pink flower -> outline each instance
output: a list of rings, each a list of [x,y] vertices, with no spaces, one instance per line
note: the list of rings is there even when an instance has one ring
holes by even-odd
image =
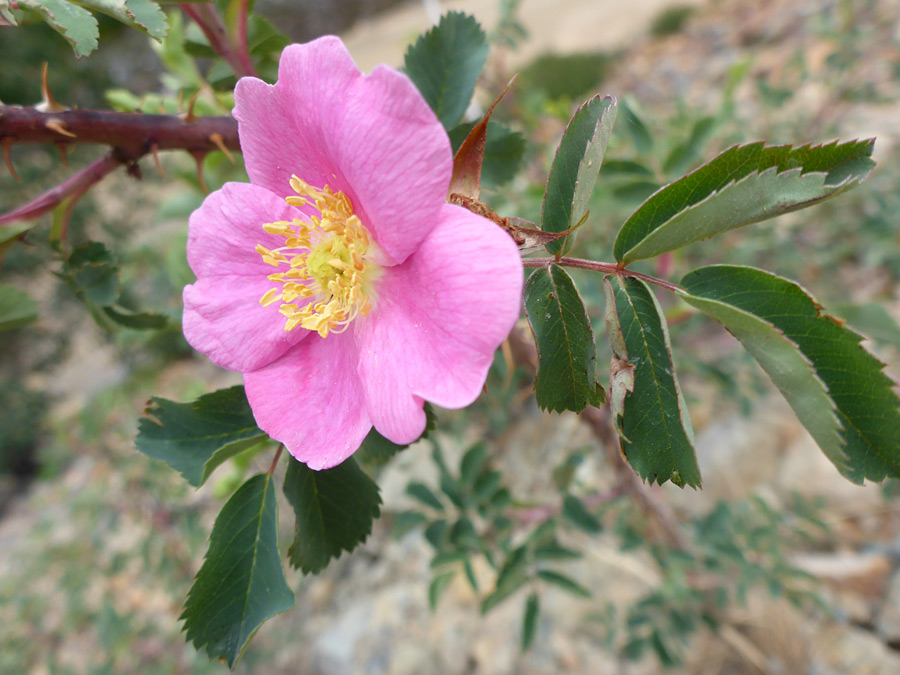
[[[355,452],[373,425],[383,436],[400,445],[415,441],[425,429],[424,401],[448,408],[462,408],[478,398],[495,351],[519,316],[523,274],[520,256],[511,238],[496,225],[460,207],[445,203],[452,167],[450,141],[436,117],[406,75],[383,66],[363,77],[338,38],[328,37],[284,50],[275,86],[250,77],[238,81],[234,109],[250,184],[229,183],[210,195],[191,216],[186,256],[198,280],[184,289],[184,333],[189,343],[219,366],[243,373],[247,395],[258,425],[313,470],[333,467]]]

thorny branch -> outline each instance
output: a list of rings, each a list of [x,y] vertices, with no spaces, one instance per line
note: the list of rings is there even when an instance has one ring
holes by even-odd
[[[0,105],[0,142],[8,169],[15,176],[10,153],[11,146],[27,143],[53,143],[59,146],[64,157],[67,146],[74,143],[110,145],[111,152],[28,203],[0,216],[0,225],[43,215],[70,197],[73,202],[91,187],[119,166],[126,166],[132,176],[141,177],[137,162],[144,156],[166,150],[185,150],[199,161],[211,150],[240,150],[236,121],[228,116],[203,117],[130,113],[90,110],[68,110],[45,112],[32,107]]]

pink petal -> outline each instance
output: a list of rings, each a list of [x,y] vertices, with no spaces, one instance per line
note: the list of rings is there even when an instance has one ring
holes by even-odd
[[[375,307],[359,328],[358,340],[360,352],[359,373],[366,396],[369,413],[377,431],[395,443],[408,443],[418,438],[424,428],[423,398],[445,408],[462,408],[475,400],[481,391],[496,348],[503,342],[520,314],[523,268],[516,244],[498,226],[460,207],[444,204],[440,221],[419,249],[401,266],[386,269],[379,285]]]
[[[358,352],[352,335],[349,331],[341,334],[331,334],[324,339],[314,335],[300,343],[277,361],[263,368],[243,375],[247,395],[258,425],[276,440],[284,444],[291,454],[314,470],[326,469],[338,465],[357,450],[372,426],[366,410],[362,391],[356,371]]]
[[[342,106],[347,90],[362,76],[340,39],[326,36],[304,45],[290,45],[283,51],[279,66],[279,80],[274,86],[255,78],[241,78],[236,86],[234,116],[238,121],[242,152],[250,181],[283,196],[293,193],[289,185],[290,175],[295,174],[313,186],[320,187],[328,184],[337,189],[345,189],[346,185],[332,159],[329,148],[333,134],[333,119]]]
[[[260,298],[273,284],[263,277],[249,276],[217,276],[199,278],[195,284],[186,286],[183,293],[184,308],[183,321],[183,332],[189,344],[219,366],[237,372],[246,372],[263,366],[279,358],[291,347],[305,338],[311,332],[299,327],[289,332],[284,329],[285,317],[279,313],[277,303],[264,308],[259,303]]]
[[[255,249],[258,243],[270,249],[284,245],[284,239],[263,231],[263,224],[302,217],[300,211],[286,204],[283,198],[265,189],[247,183],[226,183],[221,189],[211,193],[190,217],[187,250],[188,263],[198,277],[225,275],[246,275],[261,279],[261,294],[274,285],[265,278],[277,270],[265,263]]]
[[[336,37],[324,37],[304,45],[291,45],[282,53],[278,81],[273,87],[253,78],[242,78],[236,89],[234,114],[239,123],[242,150],[251,181],[284,196],[290,193],[288,182],[292,173],[317,188],[327,184],[347,194],[367,228],[372,232],[388,265],[403,262],[434,226],[447,190],[452,169],[452,155],[447,134],[416,88],[404,74],[381,66],[366,78],[358,71],[342,42]]]
[[[360,216],[389,260],[400,264],[414,251],[438,222],[441,207],[445,201],[452,170],[452,154],[448,136],[432,111],[413,84],[405,75],[386,67],[377,67],[369,77],[359,81],[345,101],[344,116],[338,128],[340,143],[334,147],[335,160],[351,188],[349,194],[360,211]]]
[[[255,369],[276,359],[309,333],[300,327],[290,332],[284,331],[285,319],[278,311],[278,305],[261,306],[258,301],[270,289],[278,286],[266,277],[277,270],[264,262],[255,248],[258,243],[273,249],[285,241],[263,231],[262,225],[268,222],[293,219],[301,214],[268,190],[247,184],[230,183],[207,197],[190,218],[187,258],[199,281],[184,288],[183,332],[189,343],[221,367],[240,372]]]

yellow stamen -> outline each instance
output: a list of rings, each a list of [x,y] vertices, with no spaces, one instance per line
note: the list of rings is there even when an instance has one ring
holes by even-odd
[[[267,276],[268,280],[280,285],[265,292],[260,301],[261,306],[268,306],[280,300],[279,312],[285,317],[285,330],[290,331],[298,326],[318,332],[324,338],[331,332],[340,333],[358,316],[366,316],[371,308],[372,285],[380,270],[371,261],[371,241],[368,231],[354,212],[350,199],[341,191],[335,192],[328,184],[319,190],[296,176],[291,177],[290,185],[296,194],[285,198],[289,205],[300,207],[314,204],[320,216],[310,215],[309,220],[277,221],[264,224],[263,229],[266,233],[284,238],[284,245],[272,250],[258,244],[256,250],[266,263],[277,267],[286,266],[283,270]],[[303,307],[296,303],[298,299],[310,299]]]

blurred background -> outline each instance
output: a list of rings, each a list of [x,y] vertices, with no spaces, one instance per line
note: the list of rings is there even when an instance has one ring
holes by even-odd
[[[288,569],[298,607],[262,626],[236,671],[242,673],[900,673],[900,484],[856,486],[840,477],[756,367],[729,336],[665,297],[677,367],[689,401],[704,484],[702,492],[654,487],[653,496],[674,506],[695,547],[682,558],[645,542],[643,516],[627,498],[608,500],[592,513],[593,522],[559,531],[560,542],[585,554],[562,565],[591,597],[544,588],[535,641],[527,652],[519,648],[525,592],[514,594],[483,617],[474,583],[456,574],[432,613],[428,598],[434,541],[422,531],[439,518],[405,491],[412,479],[436,487],[441,469],[427,444],[419,444],[375,468],[384,501],[383,516],[366,544],[310,579]],[[492,51],[470,112],[475,120],[517,71],[518,81],[495,117],[522,134],[509,148],[521,171],[490,178],[483,197],[500,215],[539,220],[543,187],[556,144],[574,108],[593,93],[612,94],[624,102],[576,254],[609,261],[615,231],[649,193],[735,143],[757,140],[799,144],[876,137],[876,171],[864,185],[838,199],[678,251],[655,273],[675,279],[695,265],[719,262],[757,264],[800,281],[830,309],[873,339],[866,344],[900,376],[900,8],[894,0],[630,0],[485,0],[461,2],[369,0],[260,0],[257,9],[293,41],[339,32],[363,71],[383,62],[399,68],[406,47],[448,9],[474,13],[491,38]],[[169,469],[133,449],[137,420],[151,394],[182,401],[241,380],[190,351],[179,331],[181,287],[193,280],[184,258],[187,216],[202,199],[191,157],[163,156],[164,180],[146,160],[142,182],[114,173],[74,210],[70,241],[102,240],[121,264],[123,303],[168,316],[168,328],[145,332],[97,324],[46,254],[49,222],[39,224],[3,261],[0,282],[27,290],[37,302],[38,322],[0,333],[0,673],[210,673],[227,671],[185,643],[177,620],[218,509],[243,476],[266,467],[270,457],[241,457],[196,491]],[[596,440],[576,415],[545,415],[534,404],[528,377],[498,358],[484,397],[467,411],[440,411],[437,438],[445,462],[454,467],[471,443],[483,440],[512,497],[507,512],[512,523],[526,524],[538,508],[558,509],[561,493],[601,494],[617,485]],[[103,109],[152,92],[170,98],[191,74],[179,69],[180,55],[191,53],[189,28],[160,47],[112,22],[101,21],[101,50],[77,61],[68,45],[44,25],[0,29],[0,101],[27,106],[40,101],[40,65],[49,60],[51,90],[65,105]],[[77,147],[63,168],[56,148],[16,147],[11,154],[22,184],[0,169],[0,211],[8,210],[60,181],[101,154],[98,148]],[[601,278],[584,273],[575,277],[602,337]],[[241,171],[213,154],[204,163],[210,190]],[[484,589],[496,573],[475,563],[471,573]],[[608,349],[600,337],[600,363],[608,363]]]

